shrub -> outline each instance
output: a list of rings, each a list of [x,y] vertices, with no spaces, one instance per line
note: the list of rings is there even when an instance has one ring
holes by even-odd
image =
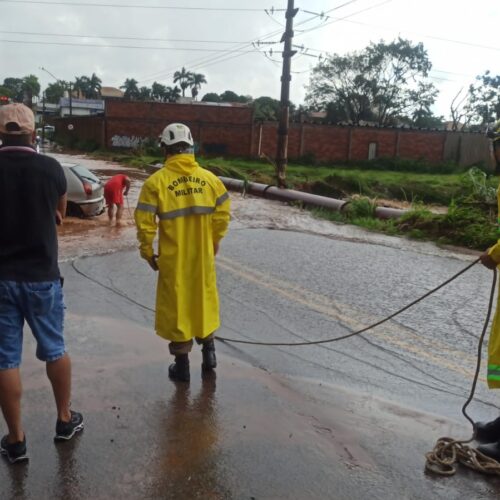
[[[353,198],[346,207],[344,211],[349,219],[370,218],[374,218],[375,209],[375,205],[369,198],[363,197],[359,197],[357,198]]]

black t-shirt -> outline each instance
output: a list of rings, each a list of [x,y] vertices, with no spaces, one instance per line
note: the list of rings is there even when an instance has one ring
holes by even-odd
[[[51,281],[59,278],[57,234],[55,216],[59,198],[66,193],[66,179],[61,165],[53,158],[33,152],[28,148],[8,147],[0,147],[0,280],[23,281]]]

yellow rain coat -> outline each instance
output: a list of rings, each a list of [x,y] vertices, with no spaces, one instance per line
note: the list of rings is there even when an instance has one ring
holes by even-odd
[[[500,287],[497,299],[497,305],[489,340],[488,349],[488,369],[487,378],[489,388],[500,388]],[[500,264],[500,238],[497,243],[488,250],[488,253],[493,260],[498,264]],[[497,192],[498,213],[499,215],[498,223],[500,224],[500,186]]]
[[[193,154],[178,154],[167,159],[163,168],[147,179],[142,188],[135,213],[135,217],[141,257],[149,261],[154,254],[153,241],[159,231],[158,258],[159,275],[157,284],[155,328],[158,335],[173,342],[185,342],[195,337],[203,338],[213,333],[219,326],[219,303],[216,282],[214,247],[223,237],[227,231],[230,217],[230,202],[228,193],[218,177],[198,165]]]

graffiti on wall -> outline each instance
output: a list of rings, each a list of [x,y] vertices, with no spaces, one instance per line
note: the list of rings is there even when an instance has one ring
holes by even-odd
[[[111,140],[112,147],[131,148],[135,149],[139,147],[147,139],[135,136],[130,137],[128,136],[124,136],[114,135]]]

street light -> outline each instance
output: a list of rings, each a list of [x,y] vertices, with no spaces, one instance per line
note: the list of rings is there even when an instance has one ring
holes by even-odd
[[[72,116],[72,84],[73,83],[69,82],[69,115]],[[43,67],[38,67],[43,71],[44,71],[54,78],[57,82],[61,82],[63,81],[59,79],[53,74],[45,68]]]

